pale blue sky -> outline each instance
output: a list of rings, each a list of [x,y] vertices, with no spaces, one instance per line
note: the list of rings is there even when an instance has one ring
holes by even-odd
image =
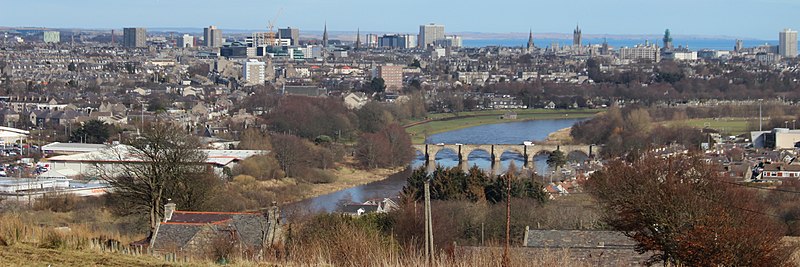
[[[777,33],[785,27],[800,28],[800,0],[682,0],[660,1],[636,0],[576,0],[560,1],[502,0],[488,1],[466,0],[456,1],[410,0],[389,1],[381,0],[215,0],[0,0],[0,26],[24,26],[96,28],[119,28],[127,26],[160,27],[186,27],[199,28],[209,25],[216,25],[220,28],[250,29],[265,28],[268,19],[274,17],[278,9],[282,10],[276,26],[291,26],[306,30],[320,30],[326,20],[330,29],[336,31],[352,31],[359,27],[364,31],[416,32],[420,24],[434,22],[446,25],[447,32],[526,32],[532,27],[535,32],[552,32],[569,33],[579,22],[585,34],[661,34],[665,28],[670,28],[674,34],[709,35],[724,35],[763,39],[777,39]]]

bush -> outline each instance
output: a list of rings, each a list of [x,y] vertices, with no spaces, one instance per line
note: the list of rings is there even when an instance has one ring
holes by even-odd
[[[323,170],[317,169],[309,169],[305,172],[304,172],[300,178],[302,181],[314,184],[325,184],[334,182],[337,178],[332,174]]]
[[[42,238],[39,243],[39,247],[43,248],[54,249],[62,249],[66,247],[65,237],[60,233],[54,230],[50,229],[46,230]]]

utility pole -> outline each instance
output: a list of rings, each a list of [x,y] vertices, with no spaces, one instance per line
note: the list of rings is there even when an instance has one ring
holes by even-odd
[[[430,194],[430,179],[424,185],[425,216],[425,251],[426,265],[430,265],[434,257],[432,225],[431,211]]]
[[[763,99],[758,99],[759,103],[759,131],[763,131],[762,128],[763,121],[762,112],[762,105]]]
[[[510,266],[509,252],[510,240],[510,217],[511,209],[510,211],[511,195],[511,179],[513,178],[513,174],[510,170],[506,175],[507,183],[506,191],[507,197],[507,202],[506,209],[507,207],[506,233],[506,237],[504,250],[502,262],[502,267],[506,267]]]

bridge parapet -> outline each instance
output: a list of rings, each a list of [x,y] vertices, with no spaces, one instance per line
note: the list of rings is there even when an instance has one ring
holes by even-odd
[[[594,156],[598,151],[596,146],[588,145],[535,145],[513,144],[425,144],[421,145],[413,145],[414,149],[421,152],[429,163],[435,162],[436,154],[443,150],[449,149],[455,152],[458,156],[460,163],[466,163],[470,154],[477,150],[484,150],[490,154],[493,162],[499,162],[502,154],[506,152],[514,152],[524,156],[526,166],[529,162],[533,162],[533,158],[540,153],[548,153],[559,150],[567,154],[574,152],[581,152],[590,157]]]

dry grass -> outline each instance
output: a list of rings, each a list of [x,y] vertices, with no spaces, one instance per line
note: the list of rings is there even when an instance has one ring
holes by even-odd
[[[571,127],[567,127],[551,133],[548,135],[545,141],[548,142],[554,142],[568,144],[573,142],[573,139],[571,135],[570,136]]]
[[[8,212],[0,215],[0,260],[4,266],[45,266],[49,265],[76,266],[96,265],[105,266],[159,266],[165,263],[152,257],[124,255],[117,253],[102,253],[103,249],[96,244],[106,243],[125,244],[132,242],[137,238],[92,227],[86,224],[71,224],[67,227],[54,227],[39,224],[33,221],[38,218],[25,213],[16,213]],[[123,246],[115,246],[119,249]]]
[[[38,247],[26,244],[19,244],[14,246],[0,248],[0,260],[3,266],[180,266],[170,264],[153,257],[145,256],[140,256],[124,255],[117,253],[101,253],[96,251],[86,250],[50,249]]]

